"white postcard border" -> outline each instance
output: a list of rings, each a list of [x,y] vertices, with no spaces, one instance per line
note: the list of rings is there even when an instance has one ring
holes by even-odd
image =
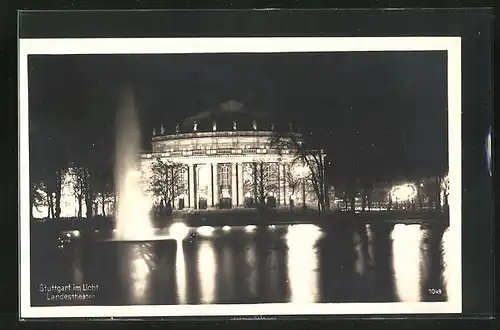
[[[28,55],[113,54],[176,54],[199,53],[279,53],[302,52],[357,52],[380,51],[448,51],[448,128],[449,170],[450,190],[449,195],[451,239],[458,244],[457,249],[461,247],[462,216],[461,205],[462,166],[461,145],[461,37],[302,37],[298,38],[290,37],[249,37],[247,38],[164,38],[32,39],[19,39],[19,203],[20,269],[20,318],[133,317],[196,316],[240,316],[299,315],[421,314],[462,313],[462,262],[461,253],[455,253],[452,268],[457,274],[451,284],[453,293],[446,302],[390,303],[344,303],[284,304],[176,305],[92,306],[31,307],[30,272],[29,152]]]

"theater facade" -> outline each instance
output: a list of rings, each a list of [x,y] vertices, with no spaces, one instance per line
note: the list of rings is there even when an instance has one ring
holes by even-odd
[[[141,176],[146,187],[152,175],[152,165],[158,160],[182,165],[181,182],[171,201],[173,209],[207,209],[253,207],[259,202],[275,207],[296,206],[309,204],[316,206],[317,200],[307,176],[307,167],[297,165],[297,156],[294,150],[278,149],[270,142],[275,132],[275,126],[272,119],[264,113],[246,108],[244,104],[236,101],[227,101],[213,108],[186,119],[169,130],[162,126],[153,130],[151,150],[141,154]],[[149,193],[155,204],[159,203],[158,197]]]

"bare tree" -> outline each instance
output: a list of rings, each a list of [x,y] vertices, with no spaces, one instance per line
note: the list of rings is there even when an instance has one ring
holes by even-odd
[[[271,193],[276,193],[278,190],[277,171],[274,167],[277,165],[261,161],[258,161],[247,164],[245,164],[244,169],[245,174],[244,175],[243,186],[246,191],[252,191],[256,202],[261,205],[265,204],[268,197],[270,197]]]
[[[114,197],[115,193],[114,188],[112,181],[107,181],[109,182],[104,182],[101,186],[101,188],[97,194],[97,198],[98,198],[101,204],[101,212],[104,217],[106,217],[106,205],[114,201]]]
[[[299,134],[291,132],[276,132],[270,139],[270,143],[272,147],[277,149],[280,154],[287,152],[295,157],[294,162],[299,162],[306,165],[310,172],[310,180],[318,201],[318,211],[321,212],[326,208],[327,184],[325,174],[325,155],[322,149],[317,148]]]
[[[61,199],[62,189],[64,181],[65,176],[67,172],[67,168],[61,168],[55,172],[55,218],[59,218],[61,213]]]
[[[184,176],[185,166],[181,164],[168,161],[164,161],[159,158],[151,165],[151,170],[152,174],[150,178],[148,190],[156,197],[160,199],[163,205],[167,206],[170,201],[172,201],[177,197],[185,193],[185,185]]]
[[[31,193],[32,199],[32,205],[39,211],[39,207],[43,206],[47,207],[47,218],[55,218],[54,205],[54,183],[49,180],[44,180],[32,184],[32,189]]]
[[[300,188],[301,187],[302,179],[299,177],[294,173],[293,174],[292,166],[290,165],[285,167],[286,170],[285,175],[287,186],[289,190],[290,195],[294,195]]]
[[[38,182],[36,183],[32,183],[31,186],[31,209],[30,207],[31,214],[31,218],[33,218],[33,208],[35,208],[39,213],[40,211],[40,207],[46,206],[48,205],[47,200],[47,196],[44,190],[43,182]]]
[[[77,166],[73,166],[68,169],[71,182],[71,186],[73,191],[73,194],[77,201],[78,207],[77,217],[81,218],[83,215],[83,203],[88,201],[90,193],[89,180],[89,171],[84,167]],[[88,208],[88,202],[86,204],[87,208]]]

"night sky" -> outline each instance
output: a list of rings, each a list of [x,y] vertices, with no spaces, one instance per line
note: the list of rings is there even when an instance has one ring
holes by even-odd
[[[142,129],[145,149],[153,128],[162,124],[171,128],[184,119],[228,100],[236,100],[248,107],[267,112],[279,123],[293,122],[303,133],[321,135],[322,146],[330,156],[332,171],[338,176],[351,175],[354,170],[384,181],[393,177],[412,177],[445,172],[448,166],[446,52],[359,52],[350,53],[242,54],[142,55],[95,55],[29,56],[30,153],[32,167],[52,161],[60,154],[70,160],[89,154],[109,165],[114,155],[115,117],[123,84],[129,83],[133,86]]]

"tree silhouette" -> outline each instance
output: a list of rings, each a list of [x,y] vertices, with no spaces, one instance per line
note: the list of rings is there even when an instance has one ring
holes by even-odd
[[[290,195],[293,195],[300,189],[302,181],[302,178],[298,177],[293,171],[293,169],[292,165],[289,165],[285,167],[285,178]]]
[[[246,191],[253,191],[253,195],[257,204],[264,205],[266,202],[267,198],[271,196],[271,193],[275,194],[279,189],[278,185],[276,164],[260,161],[245,164],[243,168],[244,174],[243,186]]]
[[[115,187],[112,172],[111,174],[109,168],[106,170],[102,167],[98,168],[95,168],[93,172],[91,173],[89,178],[91,191],[91,198],[93,202],[99,202],[101,209],[102,216],[106,216],[106,205],[114,201],[115,193]],[[98,210],[95,211],[98,212]]]
[[[90,189],[89,180],[90,174],[87,168],[80,166],[71,166],[68,170],[70,184],[75,198],[78,206],[77,217],[83,217],[83,206],[84,202],[89,200],[90,193]],[[85,207],[89,208],[88,202],[87,202]],[[87,209],[87,215],[88,217],[89,210]]]
[[[309,178],[318,201],[318,211],[323,211],[327,206],[327,182],[325,174],[325,154],[321,148],[320,149],[314,139],[306,139],[300,134],[292,132],[284,132],[276,131],[270,139],[271,147],[277,149],[280,155],[286,153],[294,156],[293,164],[303,164],[310,170],[310,176]]]
[[[151,165],[151,174],[149,181],[148,191],[152,193],[153,196],[159,199],[165,207],[177,197],[185,193],[186,190],[184,177],[185,169],[185,165],[169,161],[164,161],[159,158],[157,158],[155,162]]]
[[[43,182],[36,182],[38,183],[33,183],[32,182],[30,191],[31,195],[31,203],[30,212],[31,218],[33,218],[33,208],[40,212],[40,207],[47,206],[47,196],[45,190],[44,192],[44,187]]]

